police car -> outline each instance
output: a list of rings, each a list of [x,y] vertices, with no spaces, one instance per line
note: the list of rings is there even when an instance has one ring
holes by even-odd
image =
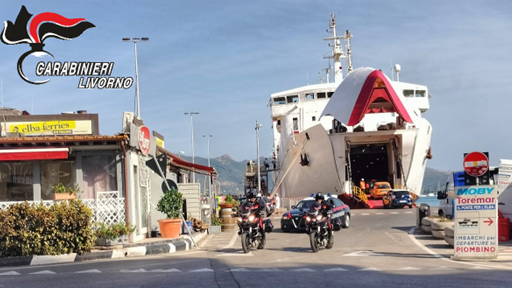
[[[284,213],[281,219],[281,228],[283,232],[300,231],[305,231],[306,226],[304,217],[303,219],[304,214],[312,204],[316,201],[313,194],[312,196],[304,199],[300,201],[297,205],[293,206],[291,211]],[[351,212],[349,206],[345,204],[339,199],[328,194],[324,196],[324,200],[333,204],[333,222],[337,223],[341,223],[341,228],[347,228],[350,226],[350,222]]]

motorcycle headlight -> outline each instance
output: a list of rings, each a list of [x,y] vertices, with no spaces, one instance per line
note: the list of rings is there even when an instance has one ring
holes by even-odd
[[[307,216],[306,217],[306,221],[309,222],[311,221],[311,217]]]
[[[319,214],[321,215],[317,215],[316,218],[316,220],[319,221],[322,219],[323,215]]]
[[[249,221],[252,222],[255,218],[255,216],[254,215],[250,215],[249,217]]]

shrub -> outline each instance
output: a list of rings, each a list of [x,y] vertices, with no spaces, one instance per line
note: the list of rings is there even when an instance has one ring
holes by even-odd
[[[236,200],[229,194],[225,197],[225,202],[223,203],[227,204],[231,204],[235,206],[239,206],[240,204],[240,202]]]
[[[229,194],[225,197],[225,203],[228,204],[232,204],[234,201],[233,197]]]
[[[214,226],[221,226],[223,224],[223,220],[220,218],[219,218],[214,214],[213,213],[211,220],[211,225]]]
[[[182,194],[175,189],[171,189],[171,190],[165,193],[159,201],[157,205],[157,211],[164,213],[167,217],[167,219],[176,219],[181,218],[181,212],[183,205],[183,201]]]
[[[56,255],[68,253],[75,253],[82,254],[91,249],[95,240],[95,236],[91,228],[92,210],[79,200],[72,200],[68,202],[59,202],[48,208],[40,204],[19,203],[11,205],[6,209],[0,211],[0,257],[6,257],[40,255]]]
[[[112,224],[107,226],[106,225],[102,223],[96,230],[96,237],[98,238],[102,238],[112,240],[114,240],[122,236],[127,235],[134,232],[136,228],[135,227],[131,227],[129,224],[121,223]]]
[[[79,186],[80,185],[76,184],[72,187],[70,187],[66,188],[62,183],[60,183],[55,186],[52,187],[54,193],[61,194],[67,193],[70,194],[76,194],[81,191],[79,191]]]

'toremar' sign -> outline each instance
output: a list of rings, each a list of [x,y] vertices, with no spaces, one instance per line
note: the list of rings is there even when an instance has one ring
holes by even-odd
[[[454,258],[459,259],[493,259],[497,257],[498,249],[497,206],[498,208],[497,198],[498,194],[496,186],[466,186],[462,187],[456,187],[455,209],[454,222]]]

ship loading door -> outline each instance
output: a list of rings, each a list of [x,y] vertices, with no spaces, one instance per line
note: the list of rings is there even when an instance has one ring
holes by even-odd
[[[351,162],[350,168],[353,184],[354,182],[357,186],[363,177],[366,183],[368,183],[374,179],[378,182],[381,181],[388,182],[393,186],[393,179],[390,179],[389,166],[389,154],[388,148],[389,144],[385,143],[380,144],[373,144],[351,145],[349,154],[350,164]]]

